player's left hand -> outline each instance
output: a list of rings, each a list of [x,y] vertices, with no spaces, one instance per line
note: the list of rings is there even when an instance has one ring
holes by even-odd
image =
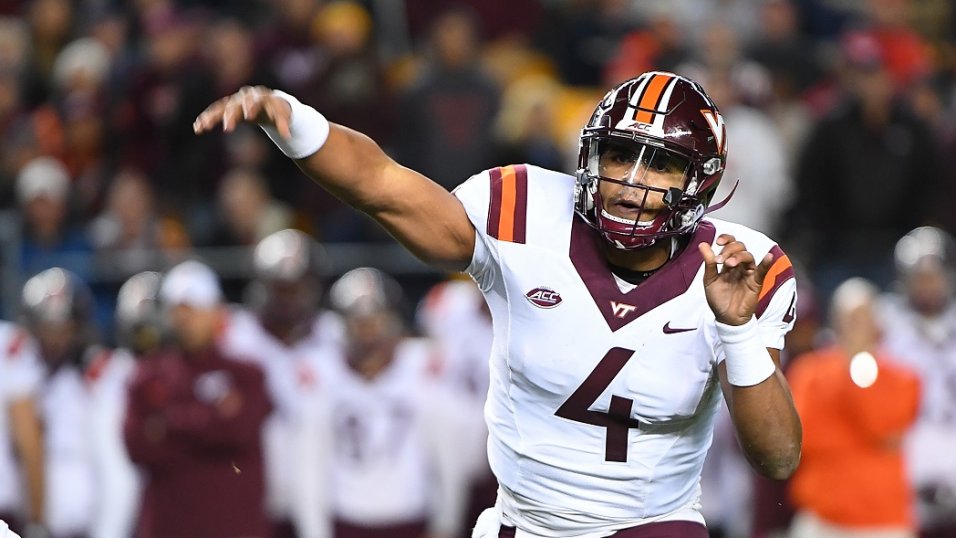
[[[703,280],[707,302],[719,322],[731,325],[741,325],[749,321],[754,314],[763,282],[773,262],[773,256],[769,252],[758,265],[753,255],[747,250],[745,245],[730,234],[722,234],[716,239],[716,244],[723,247],[719,255],[715,254],[709,243],[702,242],[697,246],[703,256],[705,266]],[[724,265],[718,273],[717,264]]]

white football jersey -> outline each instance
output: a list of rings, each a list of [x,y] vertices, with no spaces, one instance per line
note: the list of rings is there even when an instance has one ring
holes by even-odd
[[[331,444],[325,452],[327,472],[331,474],[328,495],[332,516],[353,525],[376,527],[426,520],[434,533],[451,536],[458,533],[463,510],[467,474],[462,463],[460,418],[467,404],[453,391],[448,390],[440,378],[440,360],[432,343],[424,339],[408,338],[397,347],[391,363],[372,380],[362,376],[349,366],[340,350],[329,349],[313,358],[320,395],[314,402],[324,408],[321,418],[329,422],[319,430],[326,432]]]
[[[257,364],[265,372],[268,391],[275,408],[263,426],[263,454],[265,466],[267,508],[272,516],[282,519],[291,517],[296,480],[300,478],[291,440],[297,433],[293,431],[296,426],[305,394],[314,388],[308,359],[320,345],[333,345],[341,340],[343,331],[340,318],[333,313],[323,313],[317,317],[310,334],[290,346],[277,339],[264,329],[253,312],[235,307],[230,313],[227,324],[217,342],[228,357]]]
[[[762,234],[737,224],[705,219],[682,252],[637,287],[616,278],[605,264],[600,237],[573,210],[574,177],[522,164],[491,170],[472,177],[455,191],[478,233],[474,256],[467,270],[479,284],[492,312],[495,337],[491,357],[491,385],[486,409],[490,464],[501,486],[498,503],[503,521],[530,533],[549,536],[605,536],[619,529],[657,520],[678,519],[699,521],[700,471],[712,436],[713,416],[722,399],[716,368],[723,357],[713,315],[706,302],[702,282],[703,260],[695,245],[703,241],[713,244],[716,237],[726,232],[743,241],[758,260],[771,251],[777,259],[766,277],[756,315],[764,346],[780,349],[794,318],[796,295],[792,266],[779,247]]]
[[[41,414],[44,424],[45,488],[44,511],[46,525],[53,536],[87,535],[91,530],[98,494],[97,480],[94,463],[94,443],[91,425],[91,400],[83,374],[76,366],[64,365],[48,375],[41,392]]]
[[[939,317],[928,319],[914,311],[903,296],[891,294],[884,297],[880,306],[884,338],[883,343],[885,350],[896,359],[916,372],[920,377],[922,398],[920,412],[916,422],[906,435],[904,444],[909,478],[917,488],[938,487],[956,493],[956,459],[951,455],[956,443],[956,304],[951,304]],[[919,514],[924,524],[933,524],[939,508],[934,509],[919,498]]]
[[[0,321],[0,512],[15,512],[24,500],[21,477],[13,449],[8,412],[10,405],[23,399],[36,397],[44,376],[44,368],[37,354],[36,346],[26,332],[12,323]]]
[[[90,536],[94,538],[125,538],[133,534],[142,494],[142,481],[128,453],[123,436],[128,389],[136,368],[136,359],[128,350],[100,348],[85,370],[85,375],[90,405],[90,431],[93,447],[93,466],[98,480],[96,509],[93,517]]]

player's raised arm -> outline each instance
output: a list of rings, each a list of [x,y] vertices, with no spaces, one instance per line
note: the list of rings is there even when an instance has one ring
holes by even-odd
[[[307,175],[340,199],[373,218],[415,255],[427,263],[446,269],[463,270],[470,262],[474,247],[475,232],[460,202],[442,187],[419,173],[400,165],[385,154],[375,142],[363,134],[328,121],[312,108],[285,94],[262,87],[244,87],[239,91],[212,104],[198,116],[193,129],[198,134],[218,128],[230,133],[241,122],[257,123],[262,126],[285,154],[294,160]]]

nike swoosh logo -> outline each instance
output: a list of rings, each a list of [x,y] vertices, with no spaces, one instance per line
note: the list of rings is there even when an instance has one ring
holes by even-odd
[[[670,322],[668,321],[663,327],[663,332],[666,334],[673,334],[694,331],[698,330],[696,327],[690,328],[670,328]]]

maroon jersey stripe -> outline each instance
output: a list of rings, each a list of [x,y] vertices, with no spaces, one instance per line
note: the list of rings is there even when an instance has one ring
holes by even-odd
[[[517,165],[514,167],[515,173],[515,184],[516,190],[514,224],[513,242],[522,244],[526,243],[527,215],[527,202],[528,188],[527,169],[525,165]]]
[[[499,226],[502,197],[502,173],[501,168],[495,168],[490,171],[490,199],[486,233],[491,237],[498,238],[499,234]]]

